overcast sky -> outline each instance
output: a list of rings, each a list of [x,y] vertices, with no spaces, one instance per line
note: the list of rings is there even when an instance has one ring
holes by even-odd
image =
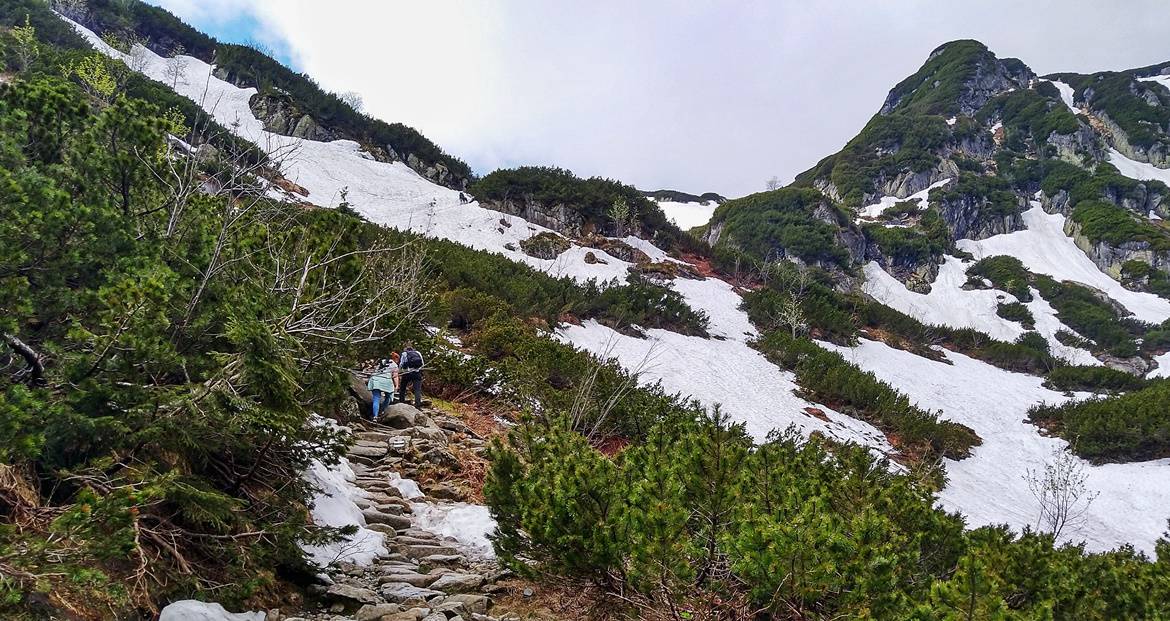
[[[413,3],[380,0],[153,0],[210,34],[229,40],[254,39],[268,43],[287,61],[331,91],[358,91],[374,116],[411,125],[482,174],[500,167],[533,164],[564,166],[583,176],[604,175],[647,189],[670,188],[735,196],[760,190],[773,174],[786,181],[844,145],[879,107],[890,87],[917,69],[934,47],[958,38],[978,38],[1000,56],[1018,57],[1039,73],[1132,68],[1170,60],[1170,0],[979,0],[896,0],[729,2],[421,0]]]

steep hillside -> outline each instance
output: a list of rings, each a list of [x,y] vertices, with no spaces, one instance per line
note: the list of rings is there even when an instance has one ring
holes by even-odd
[[[402,161],[432,182],[462,190],[473,178],[471,170],[465,163],[449,155],[414,129],[399,123],[388,123],[369,116],[336,93],[324,91],[308,76],[294,72],[260,51],[247,46],[219,42],[189,26],[163,9],[140,2],[124,2],[117,0],[91,0],[87,2],[55,2],[54,7],[109,42],[122,41],[127,47],[140,42],[150,50],[165,57],[187,55],[217,66],[217,76],[246,88],[255,88],[257,92],[248,103],[269,131],[288,136],[326,140],[347,139],[363,144],[372,155],[389,162]],[[18,16],[28,12],[42,14],[46,9],[45,3],[28,0],[5,0],[6,6],[0,7],[0,14]],[[66,32],[60,36],[69,38],[68,45],[76,47],[74,33]],[[47,19],[39,16],[38,23],[49,23]]]

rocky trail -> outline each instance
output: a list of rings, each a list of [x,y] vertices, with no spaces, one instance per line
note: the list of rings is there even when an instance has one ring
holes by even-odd
[[[383,533],[388,552],[366,567],[343,562],[329,566],[321,584],[311,586],[304,611],[284,614],[269,610],[266,621],[491,621],[500,617],[489,616],[493,596],[507,588],[497,583],[511,575],[486,554],[454,538],[433,533],[434,524],[419,513],[464,506],[465,493],[456,485],[435,474],[459,471],[458,453],[480,455],[486,448],[486,442],[457,418],[432,409],[418,410],[407,404],[391,404],[378,423],[363,421],[352,427],[354,440],[346,457],[356,477],[353,482],[366,495],[355,499],[368,529]],[[421,488],[413,482],[415,478],[424,481]]]

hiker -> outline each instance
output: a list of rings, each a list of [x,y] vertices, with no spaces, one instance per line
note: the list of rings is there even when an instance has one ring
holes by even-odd
[[[421,393],[423,361],[421,354],[413,348],[411,343],[407,341],[400,358],[400,378],[398,390],[398,397],[400,402],[406,402],[407,387],[413,384],[414,404],[417,409],[422,407]]]
[[[392,358],[379,361],[379,368],[368,378],[367,387],[371,391],[372,401],[372,420],[377,423],[384,399],[392,402],[397,389],[398,379],[398,367],[393,358],[396,354],[391,354]]]

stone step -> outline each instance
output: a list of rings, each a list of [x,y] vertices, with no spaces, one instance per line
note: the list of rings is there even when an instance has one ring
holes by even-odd
[[[408,557],[420,559],[437,554],[454,555],[459,554],[459,551],[449,546],[428,545],[414,544],[404,544],[396,542],[397,549]]]
[[[390,526],[396,529],[402,529],[409,528],[411,524],[410,518],[403,516],[383,513],[375,510],[368,509],[361,512],[368,525],[381,524]]]
[[[400,571],[396,572],[386,573],[378,578],[379,584],[400,583],[406,583],[418,587],[429,587],[440,577],[432,575],[422,574],[415,572]]]
[[[426,604],[428,600],[445,596],[442,592],[416,586],[403,582],[383,584],[379,593],[385,600],[402,605]]]

